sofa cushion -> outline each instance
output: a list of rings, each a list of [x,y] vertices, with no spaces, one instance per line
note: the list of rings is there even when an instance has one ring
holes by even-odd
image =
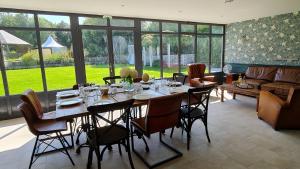
[[[277,68],[275,67],[271,67],[255,66],[249,66],[245,74],[246,76],[246,78],[257,79],[262,80],[273,81],[274,78],[277,71]]]
[[[244,81],[248,84],[255,86],[255,88],[256,88],[260,89],[262,84],[269,83],[269,82],[265,80],[255,79],[247,79]]]
[[[275,78],[275,81],[278,82],[284,82],[300,84],[300,68],[278,68]]]
[[[258,67],[254,66],[249,66],[246,71],[245,74],[246,78],[256,79],[257,75],[257,71]]]
[[[270,91],[274,91],[272,92],[283,99],[286,99],[289,93],[290,88],[293,87],[300,87],[300,84],[291,83],[285,82],[275,82],[271,83],[263,84],[261,87],[262,90]]]

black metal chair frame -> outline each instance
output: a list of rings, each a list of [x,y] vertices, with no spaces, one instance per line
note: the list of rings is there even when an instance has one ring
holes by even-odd
[[[56,136],[54,137],[50,135],[44,135],[42,136],[46,136],[46,138],[40,139],[40,137],[41,135],[37,135],[32,153],[30,162],[29,167],[29,169],[31,169],[32,166],[41,155],[54,152],[59,151],[64,154],[67,155],[71,162],[73,166],[75,165],[70,155],[67,150],[68,147],[70,147],[69,143],[67,141],[64,137],[64,135],[60,132],[55,132]],[[51,145],[56,138],[60,143],[63,146],[60,148],[58,148],[52,145]],[[42,144],[44,144],[47,146],[41,151],[39,151]],[[53,149],[47,151],[48,147],[50,147]],[[50,140],[50,142],[46,142],[49,140]],[[65,144],[65,143],[68,145],[67,147]],[[35,159],[33,158],[36,157]]]
[[[201,88],[197,88],[189,89],[188,92],[188,105],[184,105],[181,109],[181,121],[182,135],[184,129],[187,133],[187,148],[189,151],[190,145],[191,133],[191,129],[194,122],[199,119],[204,123],[206,135],[209,143],[211,142],[210,139],[208,131],[207,122],[208,113],[208,109],[210,94],[214,87],[203,87]],[[170,137],[172,137],[174,129],[173,127],[171,133]],[[190,117],[192,113],[194,113],[194,117]],[[194,103],[193,100],[197,100]]]
[[[145,159],[144,158],[139,152],[134,149],[134,139],[133,141],[134,134],[135,134],[142,139],[145,144],[146,148],[146,152],[149,152],[149,148],[144,136],[140,134],[136,133],[136,132],[131,134],[132,150],[137,156],[140,160],[141,159],[144,164],[150,169],[157,167],[165,163],[182,156],[183,154],[179,151],[162,140],[162,137],[163,131],[161,132],[159,132],[159,139],[160,143],[175,153],[175,155],[160,161],[153,164],[151,164]],[[133,131],[132,124],[131,126],[131,131]]]
[[[121,77],[119,76],[110,76],[108,77],[104,77],[103,80],[105,83],[106,84],[111,85],[113,82],[114,84],[116,79],[121,79]]]
[[[103,155],[106,149],[111,150],[111,146],[114,144],[118,144],[119,152],[122,156],[121,145],[123,145],[128,154],[129,161],[132,169],[134,169],[134,166],[131,155],[130,140],[130,132],[129,123],[130,113],[134,100],[130,100],[126,101],[104,105],[100,105],[92,106],[88,107],[88,110],[91,114],[91,119],[92,123],[89,128],[87,132],[88,132],[87,136],[89,147],[90,145],[89,151],[87,167],[89,169],[91,168],[93,153],[94,150],[97,157],[98,169],[102,168],[101,167],[101,163]],[[121,139],[112,140],[108,143],[102,144],[98,141],[104,140],[105,134],[107,134],[115,128],[119,128],[125,131],[126,129],[126,136],[119,138]],[[123,110],[123,113],[117,118],[113,120],[109,120],[100,114],[110,111],[115,111],[117,110]],[[110,125],[101,127],[100,126],[99,120],[102,120]],[[117,123],[121,121],[125,118],[126,119],[125,126],[119,124]],[[99,137],[98,133],[98,129],[104,129],[101,131],[102,137]],[[100,153],[100,146],[105,146]]]
[[[174,81],[178,81],[182,83],[184,86],[187,77],[188,76],[183,73],[173,73],[173,79]],[[183,78],[183,81],[179,81],[178,79],[179,77]]]

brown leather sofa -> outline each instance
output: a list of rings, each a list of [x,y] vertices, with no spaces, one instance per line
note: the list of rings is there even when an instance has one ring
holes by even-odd
[[[299,107],[300,101],[300,89],[299,87],[295,88],[293,87],[289,89],[289,93],[287,98],[288,99],[284,100],[268,91],[261,91],[260,94],[258,113],[258,117],[266,122],[272,126],[275,130],[284,129],[300,129],[300,111]]]
[[[273,91],[274,91],[275,94],[284,99],[286,99],[288,95],[290,87],[296,87],[300,86],[300,68],[287,68],[281,67],[283,68],[278,68],[274,79],[272,83],[264,84],[261,86],[262,90]]]
[[[288,95],[289,89],[292,87],[296,87],[300,86],[300,68],[290,67],[284,67],[264,66],[249,66],[245,73],[245,79],[248,84],[253,84],[256,88],[268,91],[271,91],[283,99],[286,99]]]

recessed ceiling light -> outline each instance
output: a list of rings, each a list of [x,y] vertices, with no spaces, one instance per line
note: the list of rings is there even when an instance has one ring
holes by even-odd
[[[123,4],[121,4],[121,7],[125,7],[125,5]]]
[[[182,13],[182,10],[178,10],[178,13]]]

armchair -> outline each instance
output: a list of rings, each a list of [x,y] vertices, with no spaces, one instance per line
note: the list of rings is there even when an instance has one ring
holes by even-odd
[[[194,63],[196,64],[189,64],[188,67],[188,74],[190,85],[193,86],[197,87],[198,84],[202,81],[215,81],[215,76],[206,76],[205,73],[206,65],[204,64]]]
[[[266,122],[272,126],[275,130],[284,129],[300,129],[300,111],[299,107],[300,101],[300,88],[290,88],[287,100],[283,100],[279,97],[275,95],[268,91],[262,91],[260,92],[260,96],[258,112],[258,117]]]

